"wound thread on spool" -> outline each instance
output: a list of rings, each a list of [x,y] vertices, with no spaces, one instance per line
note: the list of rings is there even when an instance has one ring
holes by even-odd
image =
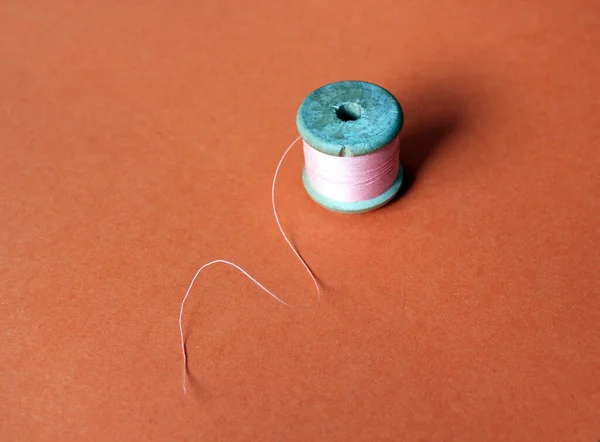
[[[404,120],[402,108],[396,98],[382,87],[364,81],[342,81],[325,85],[309,94],[302,103],[297,114],[297,127],[304,144],[305,166],[303,172],[303,184],[310,197],[324,208],[343,213],[361,213],[376,209],[390,201],[397,193],[402,185],[403,171],[399,161],[399,136]]]

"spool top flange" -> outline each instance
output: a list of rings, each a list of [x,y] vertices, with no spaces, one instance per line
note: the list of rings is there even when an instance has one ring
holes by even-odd
[[[339,156],[360,156],[376,151],[391,142],[401,130],[404,118],[401,106],[394,96],[382,87],[364,81],[340,81],[323,86],[309,94],[302,103],[297,114],[297,126],[301,137],[313,148],[328,155]]]

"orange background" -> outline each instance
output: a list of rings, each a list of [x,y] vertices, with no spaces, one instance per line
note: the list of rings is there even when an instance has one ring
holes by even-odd
[[[6,1],[0,7],[0,270],[0,439],[10,441],[65,440],[239,440],[243,441],[524,440],[594,441],[600,439],[600,188],[598,179],[600,134],[600,4],[596,1],[305,0],[301,1]],[[202,263],[219,258],[236,261],[290,303],[313,304],[315,288],[278,233],[270,208],[270,184],[276,163],[295,134],[295,113],[304,96],[323,84],[344,79],[370,80],[397,95],[406,113],[402,158],[412,182],[401,198],[377,212],[355,216],[331,213],[312,203],[301,186],[302,151],[298,147],[284,164],[276,198],[284,227],[325,286],[320,307],[300,312],[276,303],[230,267],[211,267],[200,279],[188,304],[185,320],[192,387],[185,401],[181,389],[181,359],[177,322],[180,302],[193,274]]]

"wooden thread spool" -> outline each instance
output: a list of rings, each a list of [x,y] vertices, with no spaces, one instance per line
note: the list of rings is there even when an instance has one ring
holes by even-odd
[[[364,81],[341,81],[322,86],[307,96],[300,106],[297,115],[297,124],[298,130],[305,143],[321,153],[336,157],[367,155],[376,152],[389,144],[398,137],[403,125],[403,111],[398,101],[390,92],[379,86]],[[318,192],[311,183],[305,167],[303,171],[303,184],[310,197],[321,206],[333,211],[345,213],[361,213],[376,209],[389,202],[398,192],[402,184],[403,170],[401,165],[396,178],[391,187],[379,195],[363,201],[348,202],[335,200]]]

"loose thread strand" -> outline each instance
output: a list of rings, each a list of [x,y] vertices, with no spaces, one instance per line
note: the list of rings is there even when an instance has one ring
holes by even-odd
[[[282,228],[276,209],[275,200],[275,187],[278,174],[282,164],[285,158],[294,145],[302,138],[298,137],[291,143],[282,156],[276,168],[273,179],[271,191],[272,207],[275,219],[280,232],[288,245],[307,271],[313,282],[317,290],[317,300],[315,304],[307,307],[295,306],[286,302],[277,296],[265,287],[256,279],[242,268],[234,263],[226,260],[215,260],[205,264],[198,269],[191,282],[182,301],[179,316],[179,327],[183,360],[183,391],[185,396],[187,392],[187,354],[185,344],[182,321],[185,303],[199,274],[206,268],[212,265],[220,263],[232,266],[248,278],[264,291],[277,301],[286,306],[293,308],[301,309],[314,308],[320,303],[321,297],[321,290],[316,278],[311,270],[299,253],[292,244]]]

